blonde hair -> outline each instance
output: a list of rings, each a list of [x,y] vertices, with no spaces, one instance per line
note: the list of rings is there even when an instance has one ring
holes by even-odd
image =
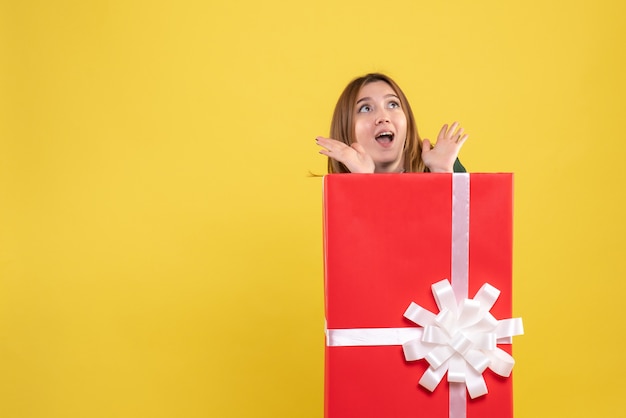
[[[340,96],[334,110],[330,130],[330,137],[349,145],[355,141],[354,122],[355,107],[358,95],[363,86],[373,82],[382,81],[388,84],[394,91],[398,97],[407,120],[407,136],[404,149],[404,172],[423,172],[427,170],[421,158],[422,142],[419,136],[415,119],[408,100],[398,85],[388,76],[378,73],[371,73],[352,80],[346,87]],[[351,172],[343,164],[329,157],[328,162],[328,173],[347,173]]]

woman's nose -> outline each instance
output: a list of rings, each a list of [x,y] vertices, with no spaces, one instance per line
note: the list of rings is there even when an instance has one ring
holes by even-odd
[[[380,110],[376,115],[375,120],[375,124],[378,125],[387,122],[389,122],[389,117],[386,111],[384,110]]]

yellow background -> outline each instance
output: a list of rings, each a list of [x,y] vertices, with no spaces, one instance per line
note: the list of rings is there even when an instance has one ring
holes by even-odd
[[[375,70],[394,76],[410,98],[423,136],[433,138],[441,124],[459,119],[471,136],[460,157],[470,172],[515,172],[515,316],[523,316],[527,335],[515,338],[515,409],[517,417],[625,417],[624,298],[625,284],[624,127],[626,8],[621,1],[371,1],[134,1],[4,1],[0,6],[0,416],[9,418],[100,417],[321,417],[323,413],[323,322],[321,180],[306,175],[326,171],[313,137],[327,134],[332,108],[342,88],[353,77]]]

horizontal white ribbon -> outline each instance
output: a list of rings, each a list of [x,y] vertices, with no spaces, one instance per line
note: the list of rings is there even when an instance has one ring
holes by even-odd
[[[411,340],[422,338],[422,328],[408,327],[402,328],[367,328],[345,329],[334,329],[326,330],[327,346],[386,346],[401,345]]]
[[[393,346],[402,345],[406,361],[411,361],[424,359],[430,364],[418,383],[433,392],[447,372],[449,382],[464,383],[471,397],[475,398],[487,394],[487,388],[482,373],[488,368],[500,376],[508,377],[515,363],[514,359],[496,345],[514,336],[523,334],[523,326],[521,318],[497,320],[489,312],[500,294],[499,290],[488,284],[484,284],[473,299],[465,299],[458,305],[449,281],[443,280],[432,285],[433,293],[440,311],[437,315],[412,302],[403,315],[420,327],[331,329],[326,329],[327,345],[332,347],[347,346]]]

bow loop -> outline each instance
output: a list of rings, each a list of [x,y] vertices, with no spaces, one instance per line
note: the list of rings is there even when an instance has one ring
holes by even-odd
[[[413,302],[411,303],[405,312],[404,317],[421,326],[425,327],[433,323],[434,323],[436,315],[429,311],[423,308],[419,305]]]
[[[452,286],[448,280],[441,280],[431,286],[434,297],[438,308],[441,311],[447,310],[455,314],[457,310],[457,302]]]

